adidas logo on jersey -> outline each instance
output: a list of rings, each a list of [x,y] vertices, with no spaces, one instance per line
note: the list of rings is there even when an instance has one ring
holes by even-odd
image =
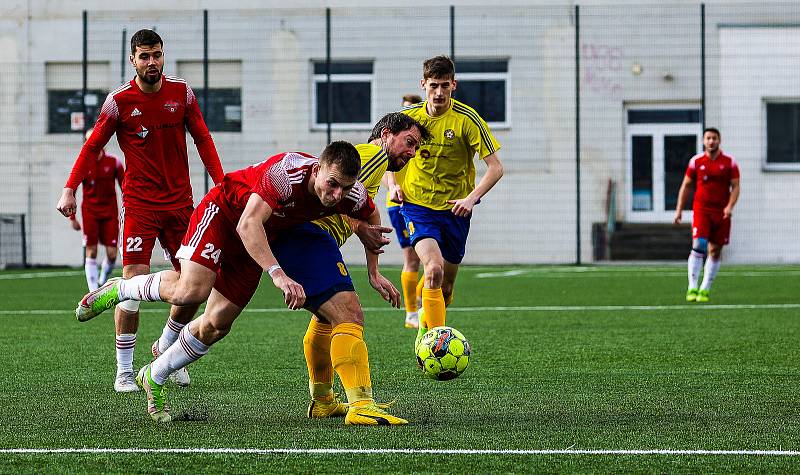
[[[138,116],[143,114],[137,109],[139,108],[134,108],[134,109],[131,113],[131,117],[133,117]]]
[[[149,132],[149,130],[142,126],[141,125],[140,131],[137,132],[136,135],[143,139],[146,138],[146,137]]]

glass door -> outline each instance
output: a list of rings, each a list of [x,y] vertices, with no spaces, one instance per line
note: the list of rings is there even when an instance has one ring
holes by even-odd
[[[699,124],[691,123],[628,123],[626,138],[628,154],[628,203],[627,222],[671,222],[673,218],[679,189],[689,161],[701,148],[701,132]],[[691,198],[686,205],[685,209],[691,209]]]

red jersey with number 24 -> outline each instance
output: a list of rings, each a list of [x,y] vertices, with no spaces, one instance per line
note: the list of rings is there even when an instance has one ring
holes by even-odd
[[[257,193],[272,209],[272,213],[265,225],[268,239],[273,239],[280,230],[323,217],[336,214],[345,214],[357,219],[365,220],[374,212],[375,206],[366,189],[359,181],[354,186],[342,200],[333,207],[325,207],[308,188],[312,172],[319,162],[317,158],[301,152],[287,152],[275,155],[264,161],[226,175],[221,186],[226,199],[222,209],[233,224],[238,222],[252,193]]]

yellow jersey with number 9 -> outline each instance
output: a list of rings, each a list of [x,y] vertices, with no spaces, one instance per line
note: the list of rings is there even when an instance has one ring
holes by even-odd
[[[416,119],[430,131],[433,137],[422,144],[416,156],[407,164],[404,179],[401,183],[405,201],[437,210],[449,210],[453,206],[446,201],[465,198],[474,188],[476,171],[474,161],[475,154],[482,159],[496,152],[500,147],[486,123],[474,109],[452,98],[449,111],[437,117],[431,117],[426,110],[427,101],[407,107],[402,112]]]
[[[388,164],[388,156],[379,145],[363,144],[359,144],[355,146],[361,158],[361,169],[358,176],[358,181],[364,185],[370,197],[374,198],[381,184],[381,179],[386,171]],[[353,232],[347,220],[342,215],[332,215],[312,222],[321,227],[333,236],[339,246],[342,246]]]

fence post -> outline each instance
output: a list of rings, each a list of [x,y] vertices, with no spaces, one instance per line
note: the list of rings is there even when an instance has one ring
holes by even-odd
[[[126,60],[127,42],[127,29],[123,27],[122,32],[121,44],[120,67],[120,84],[124,84],[126,82],[125,79]]]
[[[575,5],[575,98],[576,116],[575,131],[576,137],[575,141],[576,153],[576,261],[576,265],[581,265],[581,166],[580,129],[580,37],[579,14],[579,5]]]
[[[329,6],[326,9],[326,76],[327,98],[327,112],[326,119],[327,141],[326,145],[331,143],[332,137],[332,126],[331,128],[333,117],[333,91],[331,79],[331,11]]]
[[[88,117],[86,105],[86,97],[88,90],[87,83],[88,85],[88,14],[87,10],[83,10],[82,15],[83,34],[82,41],[82,89],[81,100],[83,119],[83,134],[88,130]]]
[[[705,41],[705,29],[706,25],[705,16],[705,4],[701,3],[700,7],[701,15],[701,92],[701,118],[702,128],[705,129],[706,125],[706,64]]]
[[[206,8],[203,12],[203,110],[204,117],[208,113],[209,109],[208,97],[209,81],[209,73],[208,69],[209,65],[208,42],[208,11]],[[204,169],[204,185],[205,193],[208,193],[209,189],[209,171]]]

